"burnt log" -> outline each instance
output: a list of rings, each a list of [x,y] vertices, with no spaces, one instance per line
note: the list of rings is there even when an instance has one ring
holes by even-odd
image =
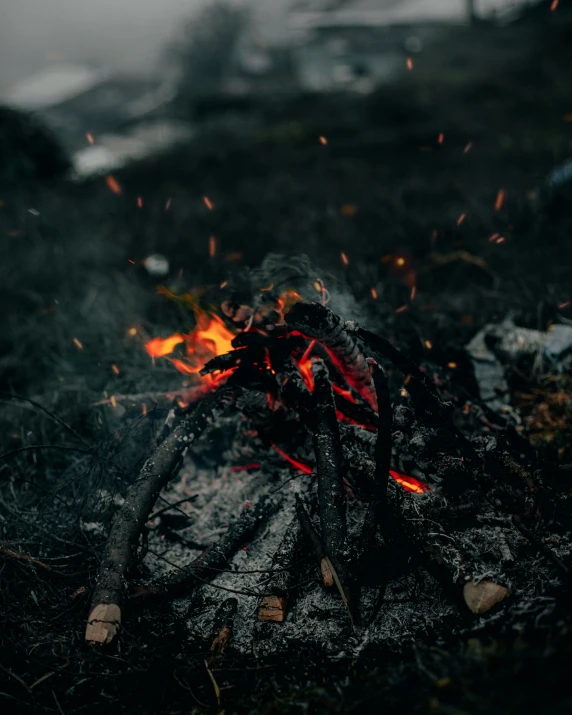
[[[325,306],[317,303],[308,304],[300,302],[294,305],[285,316],[285,320],[290,329],[298,331],[306,337],[317,340],[326,350],[331,360],[341,373],[347,382],[369,405],[373,410],[377,411],[376,395],[365,359],[356,339],[347,331],[343,320]]]
[[[127,490],[123,504],[114,515],[106,546],[100,563],[96,582],[91,601],[91,607],[85,634],[86,641],[94,643],[109,643],[115,636],[121,623],[126,581],[130,571],[137,561],[137,542],[150,513],[162,489],[179,471],[184,451],[206,430],[217,412],[225,408],[235,400],[235,393],[232,387],[226,386],[200,403],[192,413],[184,417],[144,464],[137,478]]]
[[[258,529],[278,507],[278,502],[270,498],[263,498],[256,505],[245,507],[238,518],[220,538],[217,542],[208,547],[203,553],[188,565],[150,583],[138,587],[132,594],[132,600],[141,604],[165,598],[173,598],[189,593],[194,588],[202,583],[207,583],[217,575],[239,548],[249,541]]]

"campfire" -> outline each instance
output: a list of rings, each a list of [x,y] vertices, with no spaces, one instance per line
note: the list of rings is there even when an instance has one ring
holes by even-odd
[[[158,404],[171,407],[162,435],[114,516],[93,594],[85,637],[88,642],[109,643],[140,607],[153,608],[159,601],[174,601],[192,636],[209,642],[210,659],[221,658],[227,647],[264,652],[313,643],[333,654],[375,643],[409,640],[436,632],[482,628],[492,621],[515,625],[523,618],[544,619],[569,584],[569,535],[565,490],[510,419],[488,420],[490,408],[449,393],[442,379],[380,335],[333,311],[324,281],[310,277],[310,292],[274,284],[262,285],[250,303],[226,296],[213,311],[200,308],[187,296],[195,317],[195,329],[149,340],[144,348],[153,360],[168,360],[193,383],[173,392],[115,397],[114,401],[146,412]],[[473,436],[465,435],[460,418],[473,410],[485,428]],[[168,506],[155,506],[160,494]]]

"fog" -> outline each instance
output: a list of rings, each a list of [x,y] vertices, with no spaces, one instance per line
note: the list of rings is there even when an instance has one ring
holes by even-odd
[[[87,61],[99,63],[112,68],[132,72],[147,72],[155,66],[165,44],[174,34],[182,19],[191,16],[208,0],[0,0],[0,96],[12,83],[52,62],[63,61]],[[258,7],[264,7],[264,14],[268,17],[268,8],[276,10],[285,5],[285,0],[258,0]]]

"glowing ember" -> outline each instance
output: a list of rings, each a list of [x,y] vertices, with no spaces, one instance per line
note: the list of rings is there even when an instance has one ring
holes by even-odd
[[[426,349],[432,349],[432,342],[429,340],[425,340],[424,343],[424,347],[425,345]]]
[[[205,206],[206,206],[208,210],[212,210],[213,209],[213,205],[211,201],[207,196],[203,196],[203,202]]]
[[[129,336],[133,337],[137,335],[137,329],[133,327],[128,330],[128,332]]]
[[[377,299],[378,297],[378,293],[375,287],[371,287],[370,292],[370,294],[373,299]]]
[[[552,12],[556,10],[558,8],[559,4],[559,0],[553,0],[551,4],[550,9]]]
[[[319,138],[319,142],[323,145],[327,145],[328,144],[328,140],[323,136],[320,136]]]
[[[83,349],[83,345],[80,340],[74,337],[73,340],[74,345],[79,349]]]
[[[137,205],[140,210],[143,206],[143,198],[141,197],[137,197]]]
[[[120,371],[117,365],[116,364],[112,364],[111,367],[112,372],[116,375],[120,375]]]
[[[122,195],[122,189],[119,183],[115,177],[109,174],[105,179],[106,184],[109,189],[113,193],[117,195]]]
[[[444,139],[445,137],[444,133],[439,133],[438,138],[438,144],[441,145],[444,143]]]
[[[453,361],[447,363],[447,367],[451,369],[456,369],[457,367],[457,363]]]
[[[88,143],[93,145],[95,140],[94,139],[93,135],[91,133],[87,132],[86,134],[86,138],[88,142]]]
[[[292,466],[306,474],[312,474],[313,470],[306,464],[291,457],[284,452],[276,445],[272,443],[271,447],[272,446],[277,453],[291,464]]]
[[[211,235],[209,238],[209,256],[210,258],[214,258],[216,254],[217,247],[216,240],[215,236]]]
[[[395,260],[395,264],[399,267],[403,267],[405,265],[406,261],[404,257],[397,257]]]
[[[407,57],[406,62],[406,66],[409,71],[411,71],[413,68],[413,61],[411,57]]]
[[[466,217],[466,213],[462,213],[457,220],[457,226],[460,226],[464,221]]]
[[[502,189],[498,191],[498,192],[495,203],[495,210],[498,211],[502,208],[504,201],[505,197],[505,193]]]
[[[345,252],[341,252],[340,255],[342,262],[346,267],[349,263],[349,260]]]
[[[411,476],[402,474],[390,469],[390,475],[404,490],[415,493],[421,494],[431,490],[427,484]]]

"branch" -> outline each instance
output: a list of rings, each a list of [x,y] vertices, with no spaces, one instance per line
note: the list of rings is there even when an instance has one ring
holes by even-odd
[[[201,435],[209,425],[216,410],[227,406],[235,398],[231,387],[225,387],[204,401],[189,415],[185,416],[145,463],[137,479],[128,489],[122,506],[114,515],[107,543],[100,565],[95,589],[93,594],[85,637],[88,642],[109,643],[114,637],[121,622],[121,613],[127,576],[135,561],[139,536],[162,489],[180,468],[183,453],[189,445]]]

